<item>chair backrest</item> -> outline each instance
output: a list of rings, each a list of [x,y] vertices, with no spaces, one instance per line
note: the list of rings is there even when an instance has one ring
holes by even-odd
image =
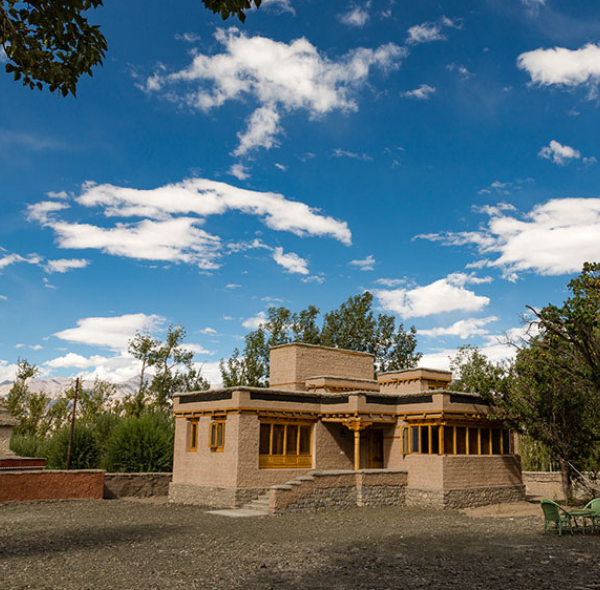
[[[556,503],[551,500],[547,499],[542,499],[540,502],[546,520],[554,522],[560,522],[560,506]]]
[[[586,507],[585,505],[585,509],[592,510],[592,512],[596,515],[600,515],[600,498],[596,498],[587,503]]]

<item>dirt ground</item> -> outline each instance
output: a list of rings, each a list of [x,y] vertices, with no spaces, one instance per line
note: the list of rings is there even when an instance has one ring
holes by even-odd
[[[538,507],[465,512],[399,508],[373,508],[304,515],[236,519],[207,514],[201,507],[117,500],[0,505],[0,589],[181,589],[334,590],[441,589],[539,590],[563,587],[570,590],[600,589],[600,535],[542,535],[543,517]]]

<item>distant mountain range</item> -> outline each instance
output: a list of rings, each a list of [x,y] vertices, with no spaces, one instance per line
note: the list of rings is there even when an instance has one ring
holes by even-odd
[[[33,379],[28,381],[29,389],[34,392],[44,391],[50,398],[55,399],[61,396],[65,390],[73,386],[76,379],[63,377],[54,377],[56,378],[38,379]],[[134,377],[122,383],[115,384],[117,391],[115,398],[120,399],[128,395],[136,392],[139,384],[139,377]],[[0,398],[4,398],[8,395],[13,383],[12,381],[4,381],[0,383]],[[82,381],[82,388],[88,388],[93,386],[93,380]]]

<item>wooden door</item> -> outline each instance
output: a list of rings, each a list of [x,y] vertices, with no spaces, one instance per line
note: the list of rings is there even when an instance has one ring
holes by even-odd
[[[367,437],[367,468],[373,469],[382,468],[384,467],[384,456],[383,433],[383,429],[369,429],[366,431]]]

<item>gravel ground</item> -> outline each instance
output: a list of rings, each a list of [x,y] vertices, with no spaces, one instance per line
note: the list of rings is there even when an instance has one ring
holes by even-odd
[[[543,515],[512,517],[472,516],[455,511],[442,511],[407,508],[373,508],[307,515],[235,519],[206,514],[200,507],[115,500],[0,505],[0,589],[13,589],[211,589],[302,590],[337,589],[376,590],[424,588],[507,590],[532,590],[563,587],[571,590],[600,589],[600,535],[542,535]]]

